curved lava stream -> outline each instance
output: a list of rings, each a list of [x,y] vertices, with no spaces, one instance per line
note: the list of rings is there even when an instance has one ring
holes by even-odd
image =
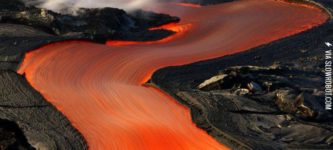
[[[316,8],[306,7],[299,5],[270,0],[243,0],[219,5],[197,8],[178,6],[173,5],[173,10],[167,10],[168,6],[160,7],[160,11],[181,17],[185,28],[180,33],[191,27],[186,34],[180,34],[167,42],[149,43],[123,46],[125,45],[118,42],[110,41],[109,46],[80,41],[62,42],[48,45],[28,53],[18,72],[25,75],[30,84],[70,120],[73,126],[81,132],[87,141],[90,149],[170,149],[174,150],[179,149],[229,149],[216,141],[192,122],[189,109],[179,104],[175,100],[156,90],[142,85],[151,75],[156,70],[167,66],[180,65],[217,57],[239,52],[306,30],[323,23],[328,19],[328,15]]]

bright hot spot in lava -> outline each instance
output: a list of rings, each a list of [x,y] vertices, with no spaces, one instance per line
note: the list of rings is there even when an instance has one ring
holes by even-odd
[[[160,40],[154,41],[143,41],[145,42],[139,41],[119,41],[111,40],[107,41],[106,45],[113,46],[117,46],[134,45],[138,45],[155,44],[164,43],[172,40],[182,36],[183,35],[192,28],[192,24],[185,24],[171,23],[169,24],[163,25],[159,27],[151,28],[148,30],[158,30],[162,29],[171,31],[175,32],[174,34],[168,37],[164,38]]]

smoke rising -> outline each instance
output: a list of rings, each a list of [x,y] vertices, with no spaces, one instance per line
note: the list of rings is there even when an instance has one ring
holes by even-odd
[[[75,12],[78,8],[95,8],[112,7],[124,9],[128,11],[130,11],[142,8],[144,6],[154,5],[154,3],[159,0],[23,0],[26,4],[31,5],[38,6],[36,7],[44,8],[58,12],[63,13],[63,11],[71,11]]]

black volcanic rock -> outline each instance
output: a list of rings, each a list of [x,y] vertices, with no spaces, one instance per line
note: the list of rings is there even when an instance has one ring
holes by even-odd
[[[153,12],[144,11],[140,10],[135,10],[137,11],[132,12],[129,14],[131,18],[135,21],[136,26],[147,27],[145,28],[150,28],[163,25],[172,22],[178,22],[181,20],[177,17],[173,17],[165,14],[157,14]],[[167,19],[160,19],[162,18],[169,18]]]
[[[275,107],[270,109],[276,112],[291,114],[301,119],[314,120],[322,122],[326,122],[333,119],[333,114],[325,110],[324,103],[319,103],[324,98],[324,94],[322,84],[324,81],[321,75],[320,68],[318,67],[314,70],[302,70],[290,64],[286,66],[276,66],[264,67],[250,66],[234,67],[228,68],[217,75],[224,77],[216,81],[208,80],[202,84],[199,85],[199,89],[207,92],[210,91],[219,91],[226,97],[230,96],[247,98],[250,100],[255,100],[260,99],[263,101],[269,102]],[[237,94],[238,90],[249,91],[243,94]],[[228,93],[225,95],[222,93]],[[261,108],[255,108],[258,110]],[[216,76],[211,78],[216,78]]]
[[[92,9],[79,9],[75,15],[57,13],[44,9],[37,8],[32,6],[27,7],[18,0],[13,0],[13,1],[0,3],[0,16],[0,60],[9,60],[0,63],[0,68],[5,69],[11,69],[15,68],[14,63],[19,62],[24,52],[37,48],[48,43],[66,40],[89,40],[102,43],[109,39],[112,40],[126,40],[137,41],[158,40],[174,33],[172,31],[160,30],[149,30],[149,28],[172,22],[178,22],[179,18],[163,14],[158,14],[151,12],[139,11],[133,12],[129,14],[122,10],[114,8]]]
[[[3,10],[7,10],[11,11],[16,10],[16,11],[24,9],[25,7],[24,3],[19,0],[9,0],[11,1],[5,0],[0,0],[0,10],[5,11]]]
[[[51,11],[30,6],[19,9],[0,10],[0,23],[7,23],[27,25],[51,34],[58,35],[63,35],[77,33],[81,33],[88,34],[92,36],[101,35],[111,38],[115,32],[129,32],[133,29],[147,30],[147,25],[142,23],[147,21],[148,27],[157,26],[166,23],[171,22],[175,22],[179,21],[178,18],[172,17],[168,15],[157,14],[139,11],[138,10],[138,14],[133,13],[131,16],[124,11],[119,9],[114,8],[92,9],[79,9],[76,13],[76,15],[64,14],[59,14]],[[0,7],[7,7],[7,5],[1,6],[3,4],[0,4]]]
[[[31,150],[35,149],[33,148],[28,144],[27,140],[24,136],[23,133],[15,123],[7,120],[4,120],[0,119],[0,149],[3,150]]]

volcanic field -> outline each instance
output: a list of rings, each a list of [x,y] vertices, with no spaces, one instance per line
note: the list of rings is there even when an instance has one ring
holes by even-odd
[[[288,148],[305,149],[331,149],[333,145],[333,112],[323,110],[320,100],[323,96],[323,78],[321,68],[323,61],[323,49],[325,41],[333,40],[332,2],[323,0],[312,1],[246,0],[222,1],[199,2],[186,1],[179,3],[164,1],[153,6],[148,6],[143,10],[128,13],[122,10],[113,8],[93,9],[82,9],[75,15],[58,13],[26,5],[18,0],[8,3],[0,1],[0,97],[0,149],[93,149],[164,149],[168,150],[185,149],[284,149]]]

